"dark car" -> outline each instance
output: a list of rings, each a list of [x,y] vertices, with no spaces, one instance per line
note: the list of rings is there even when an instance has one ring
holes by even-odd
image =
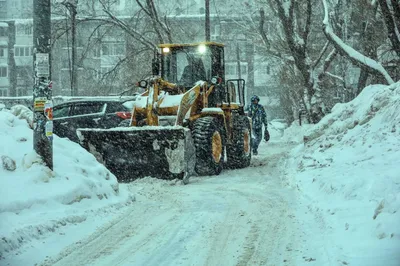
[[[66,137],[75,142],[79,141],[78,137],[76,133],[76,129],[81,128],[111,128],[119,126],[121,122],[131,118],[131,112],[133,104],[133,100],[127,100],[123,101],[116,99],[110,99],[104,100],[98,99],[92,100],[78,100],[65,102],[54,106],[53,112],[54,134],[60,137]]]

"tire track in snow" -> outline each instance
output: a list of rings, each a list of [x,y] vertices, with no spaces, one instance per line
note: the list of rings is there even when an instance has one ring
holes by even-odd
[[[80,243],[68,248],[53,260],[46,261],[42,266],[53,265],[100,265],[208,265],[291,265],[293,253],[287,247],[298,241],[292,222],[287,216],[293,215],[290,203],[292,198],[288,189],[282,187],[281,178],[280,160],[285,158],[285,149],[278,146],[274,153],[257,157],[260,165],[245,169],[224,171],[220,176],[200,178],[194,178],[188,186],[164,185],[163,181],[149,180],[134,182],[128,185],[142,200],[135,202],[131,208],[111,223],[101,228],[94,234]],[[284,259],[287,263],[283,264]]]
[[[134,221],[138,218],[136,213],[137,209],[132,207],[126,211],[124,215],[117,218],[110,224],[100,228],[92,235],[88,238],[81,241],[75,245],[70,246],[65,250],[54,260],[45,261],[41,266],[54,265],[91,265],[103,257],[111,254],[115,251],[116,247],[127,241],[127,239],[135,235],[142,227],[135,227]],[[154,229],[161,233],[168,230],[167,223],[158,227]],[[143,219],[150,219],[154,213],[148,213],[147,215],[143,214]],[[171,220],[174,218],[167,214],[166,220]]]

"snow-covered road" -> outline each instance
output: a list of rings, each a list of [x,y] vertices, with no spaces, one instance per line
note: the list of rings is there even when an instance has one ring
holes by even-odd
[[[282,178],[285,158],[292,145],[264,144],[260,148],[260,155],[252,159],[252,168],[237,170],[226,170],[221,175],[212,177],[191,178],[190,184],[185,186],[181,184],[147,178],[125,185],[136,195],[136,202],[129,206],[123,214],[96,230],[95,233],[67,248],[58,255],[45,261],[42,265],[214,265],[294,265],[301,254],[295,254],[301,239],[298,221],[295,214],[297,202],[294,191],[282,185]]]
[[[338,104],[316,125],[299,124],[297,120],[288,127],[277,120],[270,123],[271,143],[262,143],[259,156],[252,159],[252,167],[239,170],[226,170],[219,176],[192,178],[186,187],[180,182],[146,178],[118,186],[117,179],[78,144],[54,136],[54,172],[49,170],[32,150],[33,134],[27,121],[31,121],[31,111],[21,105],[9,110],[0,110],[0,258],[0,265],[14,266],[37,265],[267,265],[327,265],[400,266],[400,177],[398,169],[400,154],[400,87],[398,83],[390,86],[376,85],[366,87],[357,98],[347,104]]]

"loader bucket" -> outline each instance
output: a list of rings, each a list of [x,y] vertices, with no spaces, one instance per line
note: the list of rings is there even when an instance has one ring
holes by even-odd
[[[145,127],[137,127],[105,129],[78,129],[77,132],[81,145],[90,152],[102,163],[121,181],[128,181],[147,176],[151,176],[163,179],[173,179],[178,178],[187,180],[188,177],[194,173],[195,158],[195,150],[190,130],[182,127],[169,127],[147,126]]]

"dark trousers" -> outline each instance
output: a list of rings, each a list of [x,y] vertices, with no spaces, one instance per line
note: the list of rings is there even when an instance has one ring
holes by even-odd
[[[252,147],[253,151],[257,151],[258,149],[258,147],[262,139],[262,127],[260,128],[253,128],[252,137]]]

